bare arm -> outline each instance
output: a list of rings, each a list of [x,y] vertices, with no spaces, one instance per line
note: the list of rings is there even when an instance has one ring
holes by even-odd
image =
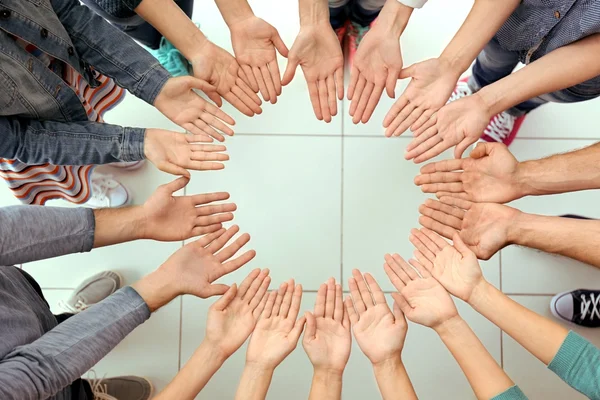
[[[242,374],[237,392],[235,398],[237,400],[264,400],[268,392],[271,383],[274,370],[260,366],[250,365],[252,364],[246,364]]]
[[[342,381],[343,379],[342,374],[336,371],[315,370],[313,376],[309,397],[309,400],[337,400],[341,399],[342,387]]]
[[[494,115],[531,98],[541,95],[570,87],[600,75],[600,34],[595,34],[568,45],[555,50],[530,64],[524,68],[482,89],[476,93],[477,97],[482,100],[489,114]]]
[[[373,367],[376,379],[381,395],[384,400],[402,399],[411,400],[416,400],[417,398],[414,388],[401,358],[398,358],[381,364],[373,365]]]

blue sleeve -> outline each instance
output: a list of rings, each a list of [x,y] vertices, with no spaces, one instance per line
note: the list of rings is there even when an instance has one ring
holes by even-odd
[[[571,330],[567,336],[556,355],[547,367],[573,388],[582,393],[591,399],[600,400],[600,350],[585,339]]]
[[[515,385],[508,389],[504,392],[492,398],[491,400],[528,400],[528,397],[523,393],[519,387]]]
[[[157,96],[167,81],[171,76],[150,53],[143,48],[127,35],[109,23],[77,0],[51,0],[52,6],[75,46],[78,56],[103,74],[115,80],[117,84],[148,103],[153,105]]]
[[[16,159],[26,164],[85,165],[103,164],[124,161],[138,161],[144,159],[144,145],[145,129],[121,127],[115,125],[85,121],[68,123],[52,121],[44,121],[15,117],[0,117],[0,129],[2,136],[0,143],[0,157],[8,159]]]

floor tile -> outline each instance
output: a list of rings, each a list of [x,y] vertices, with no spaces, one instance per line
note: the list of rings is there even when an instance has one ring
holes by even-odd
[[[472,6],[473,2],[468,0],[463,0],[451,2],[446,2],[442,0],[431,0],[421,9],[415,10],[401,39],[403,62],[405,67],[432,58],[439,57],[464,20]],[[349,114],[350,101],[344,100],[344,135],[358,135],[383,136],[384,129],[382,123],[385,116],[391,107],[400,96],[409,82],[409,78],[397,82],[395,94],[397,99],[392,99],[384,92],[372,117],[368,123],[355,125],[352,122],[352,118]],[[346,90],[349,82],[349,69],[347,67],[346,86]],[[404,135],[412,135],[409,130]],[[437,24],[433,21],[445,21]]]
[[[571,400],[587,398],[572,389],[542,363],[510,337],[503,333],[503,351],[504,367],[509,376],[517,383],[528,397],[532,399],[559,400],[567,399]],[[552,315],[549,308],[550,296],[512,296],[514,300],[543,316],[558,322]],[[573,330],[592,342],[596,346],[600,346],[600,339],[596,330],[568,325],[564,325],[569,329]]]
[[[98,378],[125,375],[133,375],[145,377],[151,381],[155,388],[155,393],[163,389],[178,372],[179,352],[180,299],[177,299],[153,314],[151,318],[132,332],[104,358],[92,368]],[[66,300],[71,293],[70,290],[44,290],[44,295],[50,305],[52,311],[56,314],[63,312],[57,306],[59,300]]]
[[[278,97],[276,105],[263,102],[263,111],[261,115],[250,118],[245,116],[224,101],[223,110],[229,114],[236,120],[236,124],[233,128],[237,134],[256,133],[264,134],[335,135],[342,135],[342,120],[339,114],[328,124],[316,119],[311,105],[305,80],[300,67],[298,67],[294,80],[282,89],[282,95]],[[297,2],[274,2],[267,0],[253,0],[249,2],[257,16],[265,20],[276,28],[287,47],[291,48],[299,30],[299,20]],[[211,41],[233,54],[229,31],[216,6],[213,2],[196,3],[194,14],[194,20],[200,23],[201,29]],[[288,62],[280,55],[277,60],[282,77]],[[338,101],[338,109],[343,105]]]
[[[418,207],[427,198],[413,182],[421,166],[403,159],[404,150],[410,139],[406,138],[391,139],[381,138],[350,138],[344,137],[344,185],[343,208],[343,266],[344,286],[354,267],[372,273],[385,290],[394,290],[383,270],[384,254],[397,252],[406,259],[412,257],[414,249],[408,239],[411,228],[419,228],[418,220],[419,216]],[[493,285],[499,285],[499,265],[497,256],[482,264],[485,275]],[[451,154],[447,152],[438,158],[450,158]]]
[[[242,231],[250,233],[253,238],[247,247],[257,250],[257,258],[251,263],[253,267],[270,268],[274,282],[281,282],[293,277],[307,289],[314,290],[331,275],[339,279],[340,267],[340,219],[341,189],[340,182],[341,160],[341,138],[325,137],[274,137],[266,136],[234,137],[227,146],[231,159],[223,171],[194,173],[191,181],[187,188],[188,193],[203,193],[217,191],[228,191],[231,195],[231,200],[238,205],[234,222],[239,225]],[[249,271],[245,268],[233,274],[227,279],[238,280],[246,276]]]
[[[502,250],[502,268],[503,290],[508,293],[543,293],[550,294],[582,287],[588,287],[590,282],[596,282],[600,277],[600,270],[567,258],[541,252],[537,250],[514,246],[510,246]],[[545,215],[556,216],[567,214],[576,214],[593,218],[600,218],[597,205],[600,201],[600,190],[578,192],[547,196],[532,196],[517,200],[510,205],[525,212]],[[516,140],[510,149],[520,161],[535,159],[584,147],[594,142],[585,140]]]

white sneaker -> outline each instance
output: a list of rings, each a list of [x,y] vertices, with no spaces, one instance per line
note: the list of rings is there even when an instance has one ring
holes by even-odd
[[[469,88],[468,83],[469,77],[465,77],[458,81],[455,88],[448,101],[446,104],[459,99],[473,94],[472,90]]]
[[[125,187],[119,182],[113,179],[112,175],[107,175],[94,171],[91,176],[90,180],[91,190],[91,197],[85,205],[92,208],[115,208],[124,206],[130,203],[131,199]]]
[[[129,171],[137,170],[141,168],[145,164],[144,160],[140,160],[142,161],[126,162],[120,162],[108,164],[112,167],[123,169]]]

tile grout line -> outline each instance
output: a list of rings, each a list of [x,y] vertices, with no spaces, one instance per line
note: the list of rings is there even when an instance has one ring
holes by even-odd
[[[503,340],[503,333],[502,329],[499,329],[500,339],[500,365],[503,370],[504,368],[504,361]],[[499,288],[500,292],[503,292],[502,273],[502,249],[499,253]]]
[[[393,138],[388,138],[382,135],[364,134],[351,134],[345,135],[342,131],[342,134],[332,134],[328,133],[318,134],[288,133],[242,133],[236,132],[236,136],[253,136],[262,137],[260,136],[268,137],[272,136],[285,137],[287,136],[292,137],[342,137],[346,136],[352,138],[367,138],[389,140],[398,140],[402,138],[415,138],[411,135],[403,135]],[[584,141],[600,141],[600,137],[588,137],[590,138],[582,137],[519,137],[514,140],[520,141],[525,140],[555,140]],[[342,130],[344,124],[342,119]]]
[[[343,252],[344,245],[343,236],[344,214],[344,140],[345,142],[344,133],[344,103],[342,100],[341,113],[341,130],[342,134],[341,139],[341,187],[340,208],[341,206],[340,215],[340,282],[343,291],[344,286],[343,265],[344,265]]]
[[[182,370],[181,369],[181,365],[182,343],[182,337],[183,315],[183,296],[180,296],[179,302],[180,300],[179,321],[179,335],[178,356],[178,371]]]

